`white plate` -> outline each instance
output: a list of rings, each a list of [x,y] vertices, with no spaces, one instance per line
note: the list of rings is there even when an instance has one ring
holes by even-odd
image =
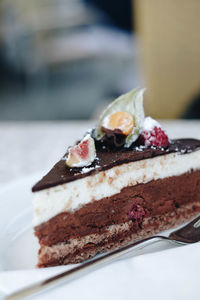
[[[31,187],[41,176],[35,175],[11,183],[0,189],[0,271],[35,268],[37,259],[38,243],[33,233],[32,226]]]

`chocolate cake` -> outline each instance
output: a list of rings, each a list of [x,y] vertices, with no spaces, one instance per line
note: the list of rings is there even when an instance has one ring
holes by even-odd
[[[88,132],[82,140],[68,150],[61,160],[33,187],[34,225],[35,234],[38,238],[40,245],[38,267],[43,267],[80,262],[92,257],[96,254],[118,248],[134,241],[173,227],[197,215],[200,211],[200,140],[186,139],[170,140],[158,122],[144,115],[142,101],[143,90],[136,89],[114,101],[103,113],[96,128]]]

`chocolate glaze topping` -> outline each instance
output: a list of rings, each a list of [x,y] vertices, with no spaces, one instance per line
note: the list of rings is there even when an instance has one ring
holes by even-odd
[[[126,137],[126,135],[124,135],[120,129],[109,130],[109,129],[102,127],[103,132],[104,130],[105,135],[102,139],[101,143],[102,142],[110,148],[112,147],[116,148],[121,147],[124,145]]]
[[[82,178],[99,172],[100,171],[109,169],[114,166],[130,162],[137,161],[161,155],[177,152],[181,154],[189,153],[199,149],[200,151],[200,140],[192,139],[179,139],[175,140],[172,140],[168,148],[160,148],[152,147],[146,148],[143,146],[134,146],[128,149],[120,148],[113,149],[106,147],[104,143],[97,143],[96,146],[97,158],[92,165],[88,167],[89,171],[87,172],[83,172],[88,168],[73,168],[67,167],[65,163],[65,159],[63,158],[37,183],[33,186],[32,191],[34,192],[62,184]],[[64,157],[67,155],[65,153]]]

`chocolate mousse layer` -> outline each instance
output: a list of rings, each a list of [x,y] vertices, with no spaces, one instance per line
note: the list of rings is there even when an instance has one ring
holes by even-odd
[[[183,204],[174,211],[165,212],[163,215],[152,216],[146,217],[136,232],[134,229],[134,225],[132,221],[127,222],[123,224],[110,226],[107,231],[102,234],[93,234],[76,239],[71,239],[67,242],[63,242],[50,246],[42,245],[39,251],[38,260],[38,267],[47,267],[81,262],[94,256],[99,253],[117,249],[141,239],[146,238],[165,230],[175,227],[197,215],[200,211],[200,202],[191,203],[187,204]]]
[[[79,239],[86,236],[94,234],[105,234],[110,226],[120,224],[126,223],[131,221],[131,232],[135,233],[146,225],[145,230],[149,231],[146,220],[157,218],[159,222],[155,222],[154,227],[150,230],[157,230],[162,229],[162,222],[164,216],[169,213],[174,213],[183,206],[192,203],[192,214],[196,214],[200,212],[200,170],[185,174],[152,181],[145,184],[140,184],[122,189],[120,193],[116,194],[111,197],[104,198],[99,201],[90,202],[74,212],[63,212],[54,217],[47,222],[35,227],[35,233],[38,238],[41,245],[49,246],[63,242],[67,243],[71,239]],[[167,224],[171,225],[170,220]]]
[[[66,166],[65,162],[65,158],[66,154],[64,156],[50,171],[47,175],[42,178],[37,184],[33,186],[32,191],[35,192],[55,186],[79,179],[101,171],[109,169],[114,166],[135,161],[151,158],[157,156],[175,152],[179,152],[181,154],[189,153],[194,151],[200,149],[200,140],[192,139],[178,139],[176,140],[172,140],[168,148],[156,148],[154,147],[146,148],[140,145],[141,146],[134,145],[130,148],[126,149],[122,148],[117,148],[113,149],[108,147],[102,143],[96,143],[97,158],[89,168],[89,172],[84,172],[87,168],[81,169],[83,168],[71,168]]]

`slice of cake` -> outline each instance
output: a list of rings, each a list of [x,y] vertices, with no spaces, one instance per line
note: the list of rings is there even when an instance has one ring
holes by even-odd
[[[173,227],[197,215],[200,211],[200,141],[193,139],[170,140],[158,122],[149,117],[144,117],[143,104],[143,89],[136,89],[114,101],[102,114],[96,128],[87,132],[84,138],[74,146],[70,147],[62,159],[33,187],[34,225],[35,234],[38,238],[40,245],[38,266],[43,267],[80,262],[102,252],[118,248],[134,241]]]

